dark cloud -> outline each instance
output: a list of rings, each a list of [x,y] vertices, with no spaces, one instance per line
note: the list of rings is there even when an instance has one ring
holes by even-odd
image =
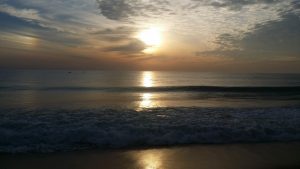
[[[224,56],[243,57],[247,57],[254,58],[252,57],[263,58],[284,58],[289,58],[300,59],[300,50],[299,46],[300,42],[300,16],[295,13],[289,13],[284,15],[283,15],[281,20],[277,21],[270,21],[262,24],[258,24],[250,33],[245,34],[243,38],[239,39],[232,35],[228,34],[224,34],[218,37],[217,43],[222,47],[215,51],[197,52],[196,55],[207,55]]]
[[[136,29],[131,27],[130,27],[120,26],[122,27],[110,28],[105,29],[92,33],[95,34],[131,34],[136,31]]]
[[[300,9],[300,1],[294,1],[291,3],[294,9]]]
[[[111,42],[123,41],[130,40],[133,35],[137,30],[136,28],[131,27],[127,27],[121,26],[123,27],[109,28],[101,30],[91,33],[91,34],[96,36],[100,38],[99,39],[106,41]]]
[[[147,2],[139,0],[97,0],[101,14],[107,18],[113,20],[125,20],[131,17],[140,16],[145,16],[149,17],[167,15],[173,15],[177,13],[176,9],[170,4],[171,0],[152,0]],[[256,4],[274,4],[286,1],[284,0],[190,0],[193,2],[188,5],[183,5],[182,8],[184,10],[188,10],[196,8],[200,6],[226,7],[233,9],[240,9],[244,6]]]
[[[98,3],[101,14],[107,18],[113,20],[124,20],[129,18],[133,16],[148,16],[148,18],[150,14],[151,16],[155,15],[158,16],[163,13],[171,10],[167,8],[169,4],[168,0],[153,0],[146,3],[139,0],[96,0]]]
[[[132,39],[132,40],[125,44],[120,45],[116,46],[109,47],[105,49],[106,51],[111,52],[117,52],[127,54],[136,54],[140,53],[145,49],[146,49],[147,46],[142,42],[136,39]]]
[[[217,7],[227,7],[230,9],[235,10],[240,9],[245,6],[249,5],[260,4],[273,4],[281,2],[284,2],[284,0],[217,0],[219,1],[215,0],[191,0],[198,3],[198,4],[192,6],[191,8],[195,8],[201,5],[207,5]]]
[[[112,20],[120,20],[128,17],[135,14],[135,12],[132,5],[127,1],[121,0],[97,0],[98,4],[99,4],[99,8],[101,11],[102,15]]]
[[[299,46],[300,42],[300,17],[294,14],[285,15],[281,21],[271,21],[263,25],[257,25],[254,32],[248,34],[239,42],[242,48],[248,51],[255,51],[258,53],[272,53],[272,55],[286,55],[299,56],[300,50]]]

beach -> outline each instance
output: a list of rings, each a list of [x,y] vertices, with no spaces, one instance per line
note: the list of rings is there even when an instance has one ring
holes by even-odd
[[[196,145],[177,147],[171,147],[140,149],[116,150],[99,150],[76,152],[44,154],[4,154],[0,155],[0,168],[3,169],[62,169],[97,169],[101,168],[108,169],[201,169],[257,169],[295,169],[300,168],[300,142],[291,142],[289,143],[269,143],[247,144],[234,144],[204,145]]]

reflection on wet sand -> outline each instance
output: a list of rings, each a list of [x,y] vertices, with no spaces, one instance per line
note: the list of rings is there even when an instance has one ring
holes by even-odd
[[[162,168],[163,155],[164,154],[159,151],[145,151],[140,153],[137,160],[142,169],[158,169]]]
[[[236,169],[279,168],[299,169],[300,143],[296,142],[294,143],[275,143],[253,144],[235,144],[189,146],[173,148],[151,149],[142,150],[110,151],[94,151],[67,153],[39,154],[32,154],[0,155],[0,169],[21,169],[25,168],[36,169],[64,169],[68,168],[75,169],[97,169],[101,168],[106,169]]]

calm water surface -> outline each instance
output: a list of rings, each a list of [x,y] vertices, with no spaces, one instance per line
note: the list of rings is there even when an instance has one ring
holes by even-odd
[[[0,107],[36,107],[40,108],[49,107],[74,108],[122,107],[133,108],[170,107],[234,107],[239,106],[246,107],[299,105],[300,93],[300,74],[225,74],[209,73],[187,72],[145,72],[91,71],[0,71]]]

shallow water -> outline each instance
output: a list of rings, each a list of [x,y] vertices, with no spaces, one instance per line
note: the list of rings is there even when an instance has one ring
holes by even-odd
[[[265,144],[240,144],[218,145],[210,145],[188,146],[163,148],[130,150],[102,151],[89,151],[66,153],[40,154],[0,155],[0,168],[19,169],[42,169],[64,169],[68,168],[77,169],[100,169],[98,168],[113,169],[119,168],[126,169],[211,169],[269,169],[299,169],[300,167],[299,159],[300,153],[300,143],[269,143]]]

